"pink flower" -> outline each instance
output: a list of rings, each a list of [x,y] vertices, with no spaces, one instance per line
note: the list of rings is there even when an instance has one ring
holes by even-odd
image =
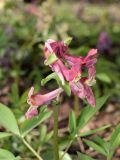
[[[65,78],[63,74],[63,70],[64,70],[63,66],[61,67],[62,62],[59,60],[57,60],[57,61],[50,65],[53,72],[54,70],[56,74],[57,74],[61,81],[61,82],[63,86],[65,82]]]
[[[46,43],[45,41],[45,57],[49,57],[47,56],[54,52],[58,58],[64,59],[68,61],[69,64],[82,63],[83,58],[82,56],[78,57],[70,55],[68,52],[68,46],[65,45],[64,42],[60,41],[62,42],[56,42],[55,40],[49,39],[48,39]]]
[[[64,92],[63,91],[62,88],[59,88],[46,94],[42,95],[38,93],[37,94],[33,94],[34,90],[34,86],[33,88],[32,86],[28,94],[28,98],[27,102],[30,106],[30,107],[26,113],[26,115],[25,113],[27,119],[30,119],[38,114],[37,108],[40,106],[48,103],[55,98],[60,95],[60,93]]]
[[[72,68],[67,68],[60,59],[59,61],[58,59],[57,63],[59,66],[61,70],[61,72],[64,77],[67,81],[68,81],[76,80],[74,79],[81,75],[81,71],[79,66],[78,65],[74,65],[70,67]]]
[[[45,44],[45,53],[47,51],[52,53],[53,51],[55,53],[58,58],[63,58],[63,56],[67,53],[68,47],[63,43],[65,42],[60,41],[62,42],[57,42],[51,39],[48,39],[46,43]]]
[[[64,65],[61,59],[57,59],[57,60],[50,65],[50,66],[53,72],[54,70],[59,77],[62,83],[63,86],[64,84],[65,78],[68,81],[72,80],[76,77],[77,77],[79,70],[79,68],[75,65],[73,66],[69,69]],[[65,54],[67,48],[65,47],[63,42],[54,42],[54,40],[49,39],[45,44],[45,56],[47,60],[50,55],[55,53],[56,54],[60,57],[63,55],[61,54]]]
[[[53,53],[54,52],[58,58],[61,58],[66,60],[70,65],[74,65],[76,64],[80,66],[84,66],[89,67],[95,64],[97,60],[96,58],[97,54],[97,49],[91,49],[88,53],[86,57],[79,56],[79,57],[74,56],[69,54],[67,50],[68,50],[68,47],[63,43],[65,42],[57,42],[51,39],[49,39],[45,44],[45,56],[47,59],[48,55],[49,55]]]
[[[64,77],[64,76],[62,72],[63,68],[61,68],[61,66],[60,64],[62,64],[61,60],[57,59],[50,65],[50,66],[53,72],[54,70],[55,72],[58,76],[60,79],[62,83],[63,86],[64,84],[64,80],[65,82]],[[55,41],[51,39],[47,40],[47,42],[45,44],[45,53],[44,51],[46,60],[48,59],[50,55],[55,53],[52,47],[51,48],[51,44],[55,43]],[[63,64],[62,66],[63,67]]]
[[[51,67],[53,71],[55,71],[61,80],[63,85],[64,85],[64,79],[65,79],[69,82],[71,89],[74,94],[78,96],[82,99],[86,98],[89,104],[93,106],[95,106],[96,102],[95,103],[95,98],[92,91],[91,87],[95,82],[95,77],[96,71],[94,66],[97,61],[97,57],[96,59],[97,53],[97,49],[91,49],[88,53],[86,57],[81,57],[83,56],[76,57],[69,54],[67,50],[68,50],[68,47],[63,43],[65,42],[56,42],[53,40],[48,40],[45,44],[45,54],[46,58],[51,54],[55,53],[58,58],[54,63],[52,63],[50,67]],[[88,77],[82,77],[82,71],[84,67],[86,67],[88,71]],[[63,62],[63,61],[67,62],[68,66],[68,67],[65,66]]]
[[[84,77],[82,78],[77,82],[71,81],[70,84],[71,89],[73,93],[82,99],[86,98],[89,104],[93,106],[97,105],[96,104],[96,101],[93,93],[91,87],[92,86],[96,83],[95,78],[96,71],[94,67],[95,66],[93,66],[89,68],[88,71],[88,77]]]
[[[94,65],[97,61],[96,57],[97,55],[97,49],[91,49],[88,53],[88,55],[83,59],[83,63],[82,64],[89,68],[90,67]]]
[[[52,69],[52,71],[56,71],[55,72],[58,76],[60,79],[62,83],[62,85],[64,85],[64,81],[67,80],[67,81],[71,81],[75,79],[79,76],[81,75],[81,71],[79,66],[77,65],[72,66],[70,69],[65,66],[62,61],[58,59],[57,61],[50,65],[50,66]]]
[[[89,67],[95,64],[97,60],[96,58],[97,54],[97,49],[91,49],[88,53],[86,57],[79,56],[79,57],[74,56],[67,54],[64,55],[64,57],[68,62],[68,63],[72,65],[77,64],[81,66],[84,66]]]
[[[90,64],[88,63],[92,63],[95,64],[96,62],[97,49],[92,49],[89,51],[87,56],[85,57],[81,56],[77,57],[69,54],[68,51],[68,47],[63,43],[65,42],[60,41],[62,42],[57,42],[51,39],[49,39],[45,44],[45,52],[49,52],[49,54],[53,52],[55,53],[58,58],[60,58],[64,59],[68,61],[68,63],[73,65],[77,63],[85,65],[85,64],[88,65]]]
[[[77,82],[76,83],[70,82],[70,86],[73,93],[79,97],[79,98],[84,99],[86,98],[89,104],[93,106],[97,105],[96,104],[96,101],[91,88],[89,84],[87,83],[88,79],[89,78],[82,78]]]

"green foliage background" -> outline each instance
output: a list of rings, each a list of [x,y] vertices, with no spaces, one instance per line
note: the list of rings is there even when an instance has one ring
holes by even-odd
[[[31,85],[35,85],[36,90],[39,90],[41,87],[40,81],[44,78],[51,72],[49,68],[44,66],[44,60],[43,49],[44,43],[48,38],[52,38],[56,40],[63,40],[69,36],[73,37],[73,40],[70,46],[70,53],[77,56],[82,55],[86,55],[89,49],[97,47],[99,36],[102,31],[106,32],[112,42],[112,47],[111,45],[110,51],[99,51],[98,61],[96,66],[97,70],[97,83],[94,88],[94,90],[96,97],[102,96],[109,93],[111,96],[111,101],[115,101],[119,103],[120,95],[120,45],[119,41],[120,33],[120,9],[119,11],[120,5],[119,3],[109,3],[108,1],[101,3],[85,3],[82,1],[71,1],[71,3],[68,1],[53,1],[51,0],[38,2],[35,14],[31,13],[32,4],[28,4],[18,1],[7,0],[0,3],[0,74],[0,101],[10,106],[13,111],[18,119],[18,122],[21,126],[21,123],[24,118],[24,114],[28,106],[26,104],[27,90]],[[11,137],[11,139],[6,139],[1,141],[0,146],[12,151],[14,153],[17,155],[19,153],[26,153],[29,157],[31,155],[21,143],[18,139]],[[33,140],[33,147],[36,149],[39,145],[38,139],[34,138],[32,139],[31,133],[28,138],[32,142]],[[46,89],[52,89],[56,87],[56,84],[53,80]],[[8,86],[8,92],[2,92]],[[4,97],[10,97],[5,100],[4,101]],[[44,131],[46,126],[42,126]],[[44,146],[46,148],[46,141]]]

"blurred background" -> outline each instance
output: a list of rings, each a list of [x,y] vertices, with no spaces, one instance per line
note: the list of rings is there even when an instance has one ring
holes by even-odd
[[[120,48],[120,0],[44,0],[18,0],[14,1],[10,0],[0,0],[0,102],[1,102],[9,106],[13,111],[18,119],[20,125],[24,118],[24,114],[28,107],[26,103],[25,94],[27,98],[27,91],[31,85],[35,86],[36,90],[41,90],[42,93],[56,88],[57,84],[52,80],[46,87],[41,87],[41,80],[51,73],[50,67],[44,65],[43,47],[46,40],[50,38],[57,40],[63,40],[69,36],[73,37],[73,41],[70,45],[70,53],[77,56],[81,55],[85,56],[90,48],[98,48],[99,52],[98,62],[96,66],[97,72],[96,78],[97,82],[93,88],[96,97],[102,96],[110,93],[110,97],[107,103],[97,117],[93,119],[84,130],[89,130],[107,124],[112,124],[113,127],[120,122]],[[62,105],[60,111],[60,133],[63,134],[66,130],[68,115],[71,108],[75,109],[76,115],[80,112],[80,108],[84,107],[85,104],[81,100],[74,96],[69,98],[65,96],[62,99]],[[15,155],[20,154],[23,158],[25,154],[31,156],[28,150],[20,143],[18,139],[12,138],[0,142],[0,147],[2,147],[12,151]],[[39,146],[38,135],[40,134],[35,135],[36,132],[39,132],[41,125],[37,131],[33,131],[29,136],[28,139],[32,142],[35,149]],[[107,132],[102,134],[105,138],[112,130],[112,126]],[[120,148],[116,153],[115,160],[120,157]],[[53,120],[51,118],[48,130],[52,129]],[[74,148],[71,148],[70,152],[74,153]],[[4,131],[4,128],[0,127],[0,131]],[[46,122],[47,126],[48,122]]]

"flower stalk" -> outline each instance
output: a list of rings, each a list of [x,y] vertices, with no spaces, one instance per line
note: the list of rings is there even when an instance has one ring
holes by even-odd
[[[23,137],[22,140],[26,147],[36,156],[38,160],[43,160],[40,156],[39,154],[38,156],[38,154],[30,145]]]
[[[59,105],[58,104],[54,104],[54,108],[53,106],[54,110],[53,113],[54,111],[54,132],[53,143],[54,147],[53,145],[54,151],[54,158],[55,160],[59,160],[59,151],[58,138],[58,118],[59,114],[58,116],[59,112]]]

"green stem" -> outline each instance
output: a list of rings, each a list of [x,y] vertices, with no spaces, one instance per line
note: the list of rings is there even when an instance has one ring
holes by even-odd
[[[107,159],[107,160],[111,160],[108,156]]]
[[[79,101],[79,99],[76,95],[74,98],[74,108],[76,117],[78,117],[79,111],[81,107]]]
[[[107,156],[107,160],[111,160],[112,158],[109,156]]]
[[[107,160],[112,160],[113,155],[114,151],[110,151],[112,150],[110,148],[107,155]]]
[[[58,121],[59,109],[59,105],[57,104],[56,106],[54,103],[54,154],[55,160],[59,160],[59,152],[58,139]]]
[[[37,160],[43,160],[38,154],[30,145],[23,137],[22,140],[26,147],[39,159]]]

